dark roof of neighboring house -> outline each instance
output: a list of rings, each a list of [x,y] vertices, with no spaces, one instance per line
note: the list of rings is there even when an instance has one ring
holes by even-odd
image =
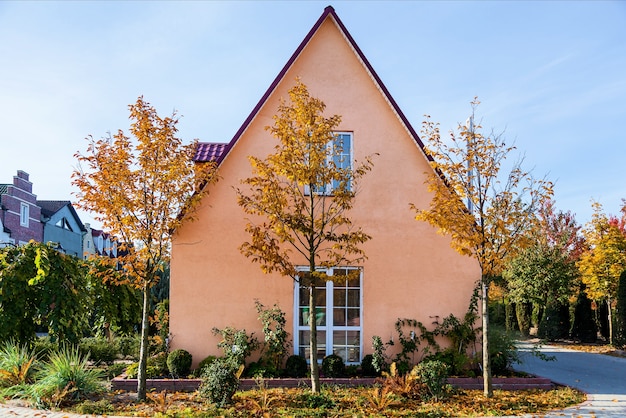
[[[381,80],[336,13],[332,6],[327,6],[320,17],[282,69],[263,96],[239,129],[235,134],[231,141],[220,150],[219,154],[215,154],[216,160],[207,160],[193,159],[198,162],[215,161],[219,166],[224,159],[255,117],[284,76],[325,20],[329,15],[333,19],[367,70],[398,117],[420,149],[424,150],[424,146],[418,135]],[[212,147],[210,143],[203,143],[199,142],[196,157],[200,156],[200,149],[204,147]],[[429,161],[433,159],[425,153]],[[212,145],[218,145],[214,143]]]
[[[73,206],[70,201],[41,200],[37,200],[37,204],[41,209],[41,213],[44,218],[49,218],[63,208],[63,207],[68,206],[70,211],[72,215],[75,219],[81,231],[86,232],[86,230],[83,224]]]
[[[218,161],[228,144],[224,143],[209,143],[199,142],[196,149],[196,153],[194,157],[194,161],[199,162],[213,162]]]

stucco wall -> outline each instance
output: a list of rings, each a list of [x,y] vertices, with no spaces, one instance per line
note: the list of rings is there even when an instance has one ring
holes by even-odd
[[[265,156],[273,151],[275,141],[264,128],[272,124],[281,96],[285,99],[297,76],[307,85],[312,96],[322,99],[327,105],[327,115],[342,114],[342,122],[338,130],[353,131],[354,157],[358,162],[375,153],[373,170],[364,178],[351,215],[353,221],[373,237],[364,247],[368,258],[363,267],[363,354],[371,353],[371,336],[378,335],[386,341],[393,333],[393,325],[397,318],[411,318],[430,324],[432,316],[462,315],[467,308],[473,287],[479,276],[478,266],[473,260],[459,255],[450,248],[448,238],[439,235],[429,225],[415,221],[409,202],[425,208],[430,198],[423,181],[431,170],[423,153],[408,133],[332,20],[327,18],[219,168],[221,180],[210,188],[210,193],[198,210],[198,221],[186,224],[178,230],[173,241],[171,272],[170,328],[172,348],[184,348],[193,354],[195,364],[209,354],[221,354],[216,346],[219,339],[211,334],[211,327],[235,326],[262,336],[261,327],[254,309],[254,300],[258,299],[267,306],[277,302],[287,314],[289,330],[293,333],[293,284],[289,278],[263,274],[258,266],[240,254],[238,248],[246,239],[244,214],[237,204],[234,188],[240,187],[240,180],[251,174],[247,155]]]

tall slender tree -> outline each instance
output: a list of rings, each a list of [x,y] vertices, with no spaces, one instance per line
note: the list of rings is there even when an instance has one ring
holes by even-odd
[[[312,392],[319,392],[319,371],[317,355],[317,327],[315,316],[316,285],[327,280],[336,280],[340,278],[328,276],[321,268],[360,264],[366,257],[360,246],[371,238],[361,228],[354,225],[348,214],[355,202],[359,181],[373,166],[369,157],[361,164],[347,160],[343,153],[343,145],[334,132],[340,122],[340,115],[324,116],[325,104],[320,100],[310,96],[308,88],[299,79],[289,91],[290,102],[282,101],[274,118],[274,125],[267,128],[278,141],[274,152],[264,159],[249,157],[254,175],[244,180],[247,190],[237,190],[239,206],[251,217],[246,229],[251,238],[240,247],[243,254],[259,264],[264,273],[276,272],[291,278],[307,289],[309,298],[310,358]]]
[[[522,169],[520,160],[513,164],[508,174],[501,173],[503,163],[514,147],[506,144],[502,135],[482,135],[480,124],[474,124],[474,112],[479,103],[476,99],[472,102],[472,115],[467,125],[458,124],[458,132],[450,132],[449,142],[442,140],[438,125],[428,117],[423,124],[422,136],[427,142],[426,152],[432,157],[432,165],[435,171],[426,181],[433,196],[428,208],[412,205],[416,212],[416,219],[430,223],[442,233],[451,236],[451,246],[459,253],[473,257],[478,261],[481,271],[480,281],[482,305],[482,339],[484,392],[486,396],[492,396],[492,381],[488,339],[489,327],[488,307],[489,301],[489,287],[492,281],[502,273],[506,261],[519,248],[525,246],[526,231],[534,219],[534,213],[541,201],[553,194],[550,181],[534,179],[530,172]]]
[[[591,220],[583,231],[589,249],[582,254],[578,263],[582,280],[585,285],[585,290],[590,299],[606,303],[608,315],[609,341],[613,345],[613,329],[612,310],[616,297],[620,274],[626,269],[626,231],[624,219],[604,214],[601,203],[593,202],[594,212]]]
[[[170,117],[161,118],[149,103],[140,96],[136,103],[129,106],[131,123],[130,130],[132,139],[120,129],[115,135],[96,140],[89,136],[86,154],[75,153],[79,166],[73,173],[73,183],[78,189],[79,207],[94,214],[94,218],[102,223],[104,229],[117,237],[121,243],[117,253],[117,260],[123,265],[129,279],[143,293],[143,304],[140,357],[138,379],[138,399],[146,399],[146,367],[148,355],[148,324],[150,288],[158,281],[159,273],[169,258],[171,233],[183,222],[194,218],[193,210],[203,196],[204,185],[216,178],[213,164],[194,165],[195,143],[185,145],[176,135],[178,119],[176,111]]]

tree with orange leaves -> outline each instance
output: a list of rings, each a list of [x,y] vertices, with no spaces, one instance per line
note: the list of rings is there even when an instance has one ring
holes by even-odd
[[[138,399],[146,399],[146,367],[148,355],[148,322],[150,289],[158,280],[158,274],[169,260],[171,235],[181,223],[194,219],[194,209],[203,195],[204,185],[216,179],[214,166],[210,164],[194,165],[193,158],[196,147],[195,143],[184,145],[176,135],[178,119],[176,111],[170,117],[161,118],[150,104],[140,96],[136,103],[129,106],[131,123],[130,132],[132,139],[120,129],[115,135],[96,140],[89,136],[86,154],[79,152],[75,154],[80,166],[72,173],[73,183],[78,189],[78,207],[93,213],[96,220],[102,222],[103,228],[119,238],[121,243],[117,253],[117,261],[123,265],[129,281],[143,292],[143,306],[138,384]]]
[[[507,145],[501,135],[482,135],[480,123],[474,126],[474,112],[479,102],[475,99],[472,103],[473,110],[469,125],[459,125],[459,133],[450,132],[449,142],[442,140],[438,125],[428,117],[423,124],[422,137],[427,140],[426,152],[432,159],[431,164],[435,171],[429,176],[427,183],[433,197],[428,208],[413,206],[417,220],[427,222],[436,227],[440,233],[451,237],[451,247],[461,254],[471,256],[477,260],[481,269],[480,281],[482,305],[482,332],[484,392],[485,396],[492,397],[491,370],[489,354],[488,325],[489,286],[493,280],[501,275],[507,261],[519,247],[523,247],[528,236],[525,232],[536,219],[534,213],[540,202],[552,194],[552,184],[548,181],[534,179],[530,172],[521,169],[521,161],[514,164],[508,174],[503,177],[501,171],[502,165],[508,155],[516,147]]]

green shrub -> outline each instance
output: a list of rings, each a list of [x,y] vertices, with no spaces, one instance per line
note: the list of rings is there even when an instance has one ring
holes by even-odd
[[[166,352],[160,352],[148,358],[147,365],[154,367],[158,372],[158,376],[163,376],[168,374],[168,367],[167,363],[168,353]]]
[[[101,379],[101,371],[88,367],[88,356],[82,356],[77,348],[70,348],[66,347],[50,354],[48,362],[44,363],[38,374],[39,379],[33,387],[33,392],[40,402],[46,405],[58,406],[84,399],[94,394],[101,393],[104,389]]]
[[[27,345],[20,345],[13,341],[6,341],[0,348],[0,387],[6,387],[29,384],[33,382],[36,368],[36,356],[34,351],[29,349]]]
[[[165,353],[161,353],[148,359],[146,369],[146,378],[151,379],[157,378],[163,376],[167,373],[167,365],[164,369],[164,359],[166,359]],[[139,363],[136,362],[129,365],[126,369],[125,373],[127,378],[131,379],[135,379],[138,377],[138,373]]]
[[[519,354],[516,347],[514,338],[504,330],[496,327],[491,327],[488,335],[489,339],[490,356],[491,360],[492,372],[495,375],[509,375],[512,364],[519,362]]]
[[[279,373],[273,366],[262,361],[257,362],[253,362],[248,365],[245,370],[245,375],[248,377],[262,378],[265,377],[278,377]]]
[[[87,400],[75,406],[76,413],[87,415],[100,415],[104,416],[109,415],[115,411],[114,407],[106,398],[101,400],[95,401]]]
[[[201,377],[204,371],[211,363],[217,359],[217,357],[215,356],[210,355],[199,362],[198,367],[194,370],[193,375],[196,377]]]
[[[114,363],[107,366],[104,372],[106,377],[109,379],[112,379],[122,374],[126,368],[128,366],[124,363]]]
[[[123,357],[130,358],[137,360],[139,359],[140,343],[140,338],[139,334],[134,336],[128,336],[116,337],[117,344],[119,348],[120,353]]]
[[[426,397],[436,400],[440,400],[444,398],[448,390],[448,386],[446,383],[449,367],[444,362],[436,360],[422,361],[417,367],[417,372],[421,381],[426,387],[428,391],[428,396]]]
[[[287,358],[285,372],[286,377],[298,378],[302,378],[306,376],[308,370],[308,366],[307,362],[305,358],[299,355],[292,355]]]
[[[218,358],[211,363],[206,369],[203,374],[203,380],[199,390],[200,395],[206,398],[211,402],[216,404],[220,407],[224,407],[232,402],[232,397],[238,389],[239,381],[231,361],[223,358]]]
[[[217,347],[222,349],[224,353],[224,358],[232,362],[234,368],[245,364],[245,361],[251,354],[253,352],[259,348],[259,343],[253,332],[251,335],[247,335],[245,329],[239,330],[231,327],[227,327],[221,330],[217,328],[213,328],[212,331],[214,335],[221,335],[222,339]]]
[[[185,377],[189,375],[191,370],[192,359],[192,355],[187,351],[183,349],[178,349],[171,352],[167,357],[166,363],[170,374],[174,377]]]
[[[335,406],[335,402],[333,400],[328,394],[324,393],[313,393],[307,392],[299,395],[296,400],[300,408],[317,409],[321,410],[333,408]]]
[[[332,354],[323,358],[321,370],[324,376],[332,378],[338,377],[342,377],[345,373],[345,365],[343,359],[339,356],[335,354]]]
[[[88,355],[92,362],[97,364],[102,363],[110,364],[116,359],[119,353],[119,347],[113,342],[111,342],[104,338],[98,338],[94,337],[92,338],[82,338],[79,344],[79,351],[83,356]]]
[[[550,304],[545,310],[538,327],[538,337],[549,341],[553,341],[564,338],[568,338],[570,326],[569,315],[569,305],[559,304]]]
[[[34,351],[40,361],[45,361],[49,358],[50,354],[59,349],[59,346],[48,337],[37,337],[34,342]]]
[[[364,356],[361,362],[361,374],[366,377],[376,377],[380,375],[380,374],[376,369],[373,364],[373,362],[374,356],[371,354],[367,354],[369,355]]]

